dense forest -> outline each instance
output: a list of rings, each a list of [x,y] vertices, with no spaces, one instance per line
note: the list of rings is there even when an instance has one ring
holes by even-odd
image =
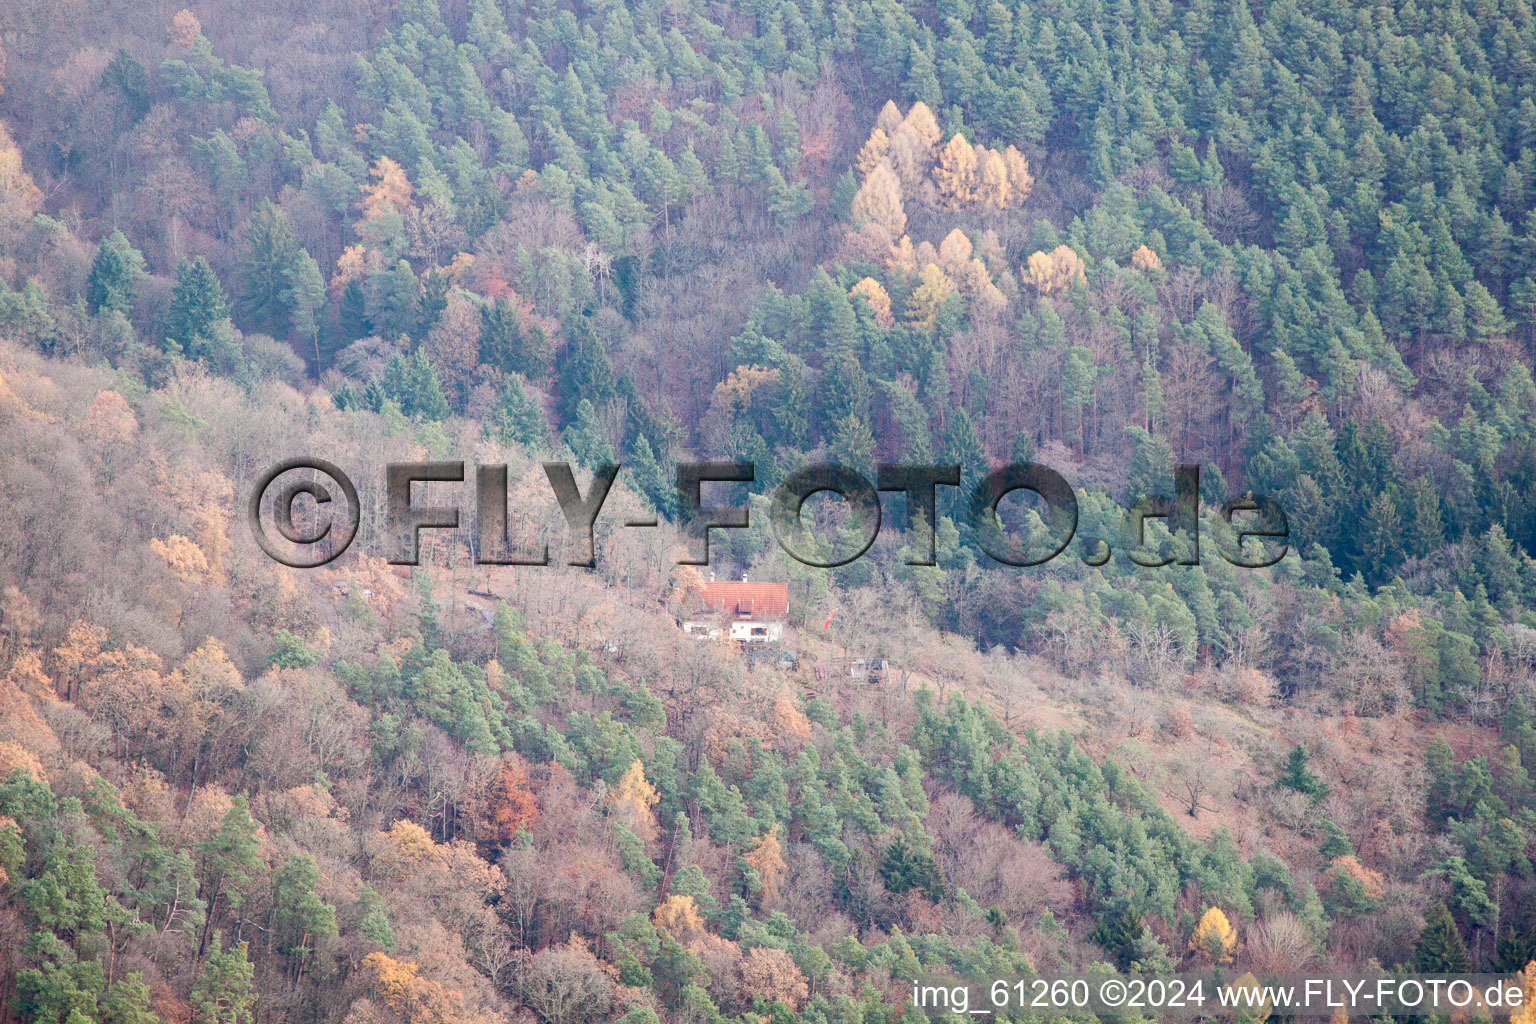
[[[912,1024],[911,979],[1193,969],[1511,971],[1536,953],[1536,8],[1528,1],[937,0],[352,0],[130,4],[117,0],[8,0],[0,10],[0,1016],[28,1024],[664,1024]],[[425,534],[417,568],[383,560],[384,464],[429,458],[508,465],[514,535],[566,537],[540,461],[624,466],[599,523],[595,569],[477,566],[467,530]],[[940,490],[933,567],[894,504],[869,554],[833,571],[790,560],[766,526],[769,492],[800,466],[959,463],[964,487]],[[363,494],[357,545],[325,569],[289,570],[263,555],[240,520],[253,483],[278,460],[308,453],[344,466]],[[965,491],[996,465],[1047,464],[1077,487],[1080,538],[1049,564],[1021,570],[988,557],[967,513]],[[709,573],[789,584],[791,659],[686,638],[675,615]],[[714,532],[710,569],[682,565],[674,464],[700,458],[754,463],[751,529]],[[1223,561],[1223,502],[1247,491],[1273,496],[1289,518],[1288,554],[1259,571]],[[1136,561],[1124,509],[1173,490],[1175,465],[1199,465],[1203,557],[1153,518]],[[805,507],[828,551],[860,532],[834,499]],[[1039,509],[1013,498],[1001,512],[1020,544],[1047,543]],[[846,670],[855,656],[888,664],[874,685]],[[468,486],[422,490],[471,508]]]

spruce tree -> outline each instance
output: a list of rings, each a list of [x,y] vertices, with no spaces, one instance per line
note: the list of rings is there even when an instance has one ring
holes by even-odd
[[[1318,800],[1327,793],[1327,788],[1308,768],[1308,756],[1303,746],[1299,744],[1290,751],[1285,768],[1275,784]]]
[[[101,1003],[101,1024],[159,1024],[159,1019],[151,1009],[149,988],[139,973],[135,972],[126,975],[112,984]]]
[[[563,431],[562,438],[570,447],[580,464],[588,468],[614,462],[612,449],[602,432],[593,404],[585,397],[579,401],[574,421]]]
[[[368,336],[373,333],[373,326],[367,312],[364,288],[360,280],[355,279],[348,282],[342,291],[338,318],[342,341],[349,343]]]
[[[676,494],[656,460],[652,447],[643,433],[638,433],[632,445],[626,470],[632,486],[639,491],[657,512],[670,519],[676,513]]]
[[[178,345],[189,356],[195,358],[200,356],[204,341],[211,337],[214,325],[230,316],[230,308],[224,292],[214,272],[203,257],[195,256],[179,262],[170,310],[166,318],[164,336],[167,343]]]
[[[495,414],[493,433],[504,445],[517,444],[540,452],[549,446],[549,427],[544,410],[519,379],[512,376],[500,388]]]
[[[99,244],[87,281],[87,301],[92,312],[115,311],[127,316],[131,313],[136,294],[135,283],[144,271],[144,258],[128,241],[121,231],[115,230]]]
[[[566,322],[569,338],[560,369],[560,381],[557,396],[557,409],[561,422],[569,423],[575,419],[579,405],[584,400],[591,402],[594,409],[612,397],[616,390],[615,375],[603,343],[585,316],[575,315]]]
[[[270,201],[264,201],[251,216],[245,231],[245,247],[238,269],[238,292],[236,309],[242,328],[285,339],[292,330],[294,307],[292,276],[303,249],[287,220]]]
[[[1413,963],[1415,969],[1422,973],[1460,974],[1469,971],[1469,960],[1463,939],[1452,916],[1444,903],[1435,906],[1426,917],[1426,923],[1415,944]]]
[[[1133,907],[1127,906],[1102,918],[1094,935],[1094,940],[1108,952],[1121,970],[1128,970],[1140,952],[1145,927],[1141,914]]]

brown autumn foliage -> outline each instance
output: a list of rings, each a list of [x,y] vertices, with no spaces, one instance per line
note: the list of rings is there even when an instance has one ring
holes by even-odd
[[[798,1009],[810,992],[805,978],[788,953],[782,950],[766,947],[757,947],[750,950],[742,960],[741,971],[743,988],[748,994],[760,996],[770,1001],[783,1003],[793,1009]]]
[[[428,334],[424,346],[451,403],[458,407],[463,405],[479,359],[480,305],[465,294],[455,291],[448,296],[447,305]]]

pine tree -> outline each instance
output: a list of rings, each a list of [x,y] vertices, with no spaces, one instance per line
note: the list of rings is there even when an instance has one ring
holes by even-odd
[[[379,335],[393,340],[410,334],[416,323],[420,283],[407,260],[399,259],[392,265],[384,265],[368,276],[365,285],[365,306],[368,318]]]
[[[447,307],[451,283],[446,275],[438,267],[432,267],[421,280],[421,289],[417,299],[414,329],[411,336],[419,339],[426,337],[437,323],[439,318]]]
[[[830,427],[851,415],[861,419],[867,419],[870,399],[870,391],[867,378],[856,357],[850,351],[844,351],[826,361],[818,385],[822,422]]]
[[[851,468],[868,477],[873,477],[875,440],[866,421],[857,415],[850,413],[834,423],[828,442],[828,455],[834,463]]]
[[[614,462],[613,452],[599,425],[594,407],[588,399],[583,398],[579,401],[575,417],[569,426],[563,431],[562,438],[576,456],[578,462],[589,469]]]
[[[205,926],[204,941],[216,915],[221,897],[231,909],[238,909],[249,895],[248,888],[260,865],[256,823],[250,814],[248,800],[243,793],[235,797],[218,830],[199,846],[202,880],[207,896],[208,913]]]
[[[825,353],[849,350],[853,344],[856,332],[857,322],[848,294],[837,285],[824,270],[818,269],[807,288],[806,296],[811,330],[819,343],[817,348]]]
[[[354,910],[354,916],[357,922],[357,931],[379,948],[386,951],[393,949],[395,940],[382,899],[369,883],[363,882]]]
[[[134,972],[124,976],[110,986],[101,1004],[101,1024],[158,1024],[159,1020],[151,1008],[149,986],[144,982],[141,974]]]
[[[247,956],[247,943],[243,942],[226,952],[222,947],[222,933],[216,932],[208,955],[193,987],[190,1000],[193,1008],[192,1024],[254,1024],[255,993],[253,987],[253,966]]]
[[[143,65],[132,56],[126,48],[119,48],[102,73],[103,84],[116,89],[122,98],[127,127],[136,124],[150,110],[153,98],[146,70]]]
[[[313,959],[317,944],[337,934],[335,909],[321,898],[317,891],[321,877],[312,857],[307,854],[295,854],[274,873],[272,885],[272,937],[278,951],[292,960],[296,977],[303,974],[309,960]]]
[[[396,402],[404,415],[429,421],[443,421],[450,415],[450,409],[436,371],[424,350],[419,349],[409,357],[394,355],[386,366],[381,383],[384,394]]]
[[[1108,952],[1121,970],[1128,970],[1140,954],[1145,927],[1141,914],[1133,907],[1128,906],[1101,918],[1093,939]]]
[[[902,837],[889,845],[884,852],[878,869],[887,889],[897,895],[915,889],[931,901],[940,902],[944,897],[947,887],[942,871],[929,852]]]
[[[354,279],[346,283],[341,295],[338,319],[343,341],[350,342],[369,336],[373,331],[373,325],[368,316],[364,287],[362,281]]]
[[[775,387],[768,414],[774,429],[774,440],[777,444],[794,448],[804,448],[809,442],[811,402],[806,388],[804,364],[797,357],[790,357],[780,369],[779,379]]]
[[[509,300],[503,296],[492,304],[481,307],[481,324],[479,346],[481,360],[487,365],[508,373],[520,374],[531,380],[542,380],[548,373],[547,341],[541,328],[536,325],[525,327]]]
[[[1523,971],[1527,965],[1536,959],[1536,935],[1526,928],[1506,927],[1498,937],[1495,947],[1493,970],[1500,973],[1513,974]]]

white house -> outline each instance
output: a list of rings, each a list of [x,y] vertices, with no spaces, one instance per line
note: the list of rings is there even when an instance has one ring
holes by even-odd
[[[725,636],[740,643],[769,643],[781,640],[787,615],[788,599],[787,585],[782,583],[732,582],[709,582],[702,584],[688,595],[681,626],[688,635],[703,638],[718,638]]]

